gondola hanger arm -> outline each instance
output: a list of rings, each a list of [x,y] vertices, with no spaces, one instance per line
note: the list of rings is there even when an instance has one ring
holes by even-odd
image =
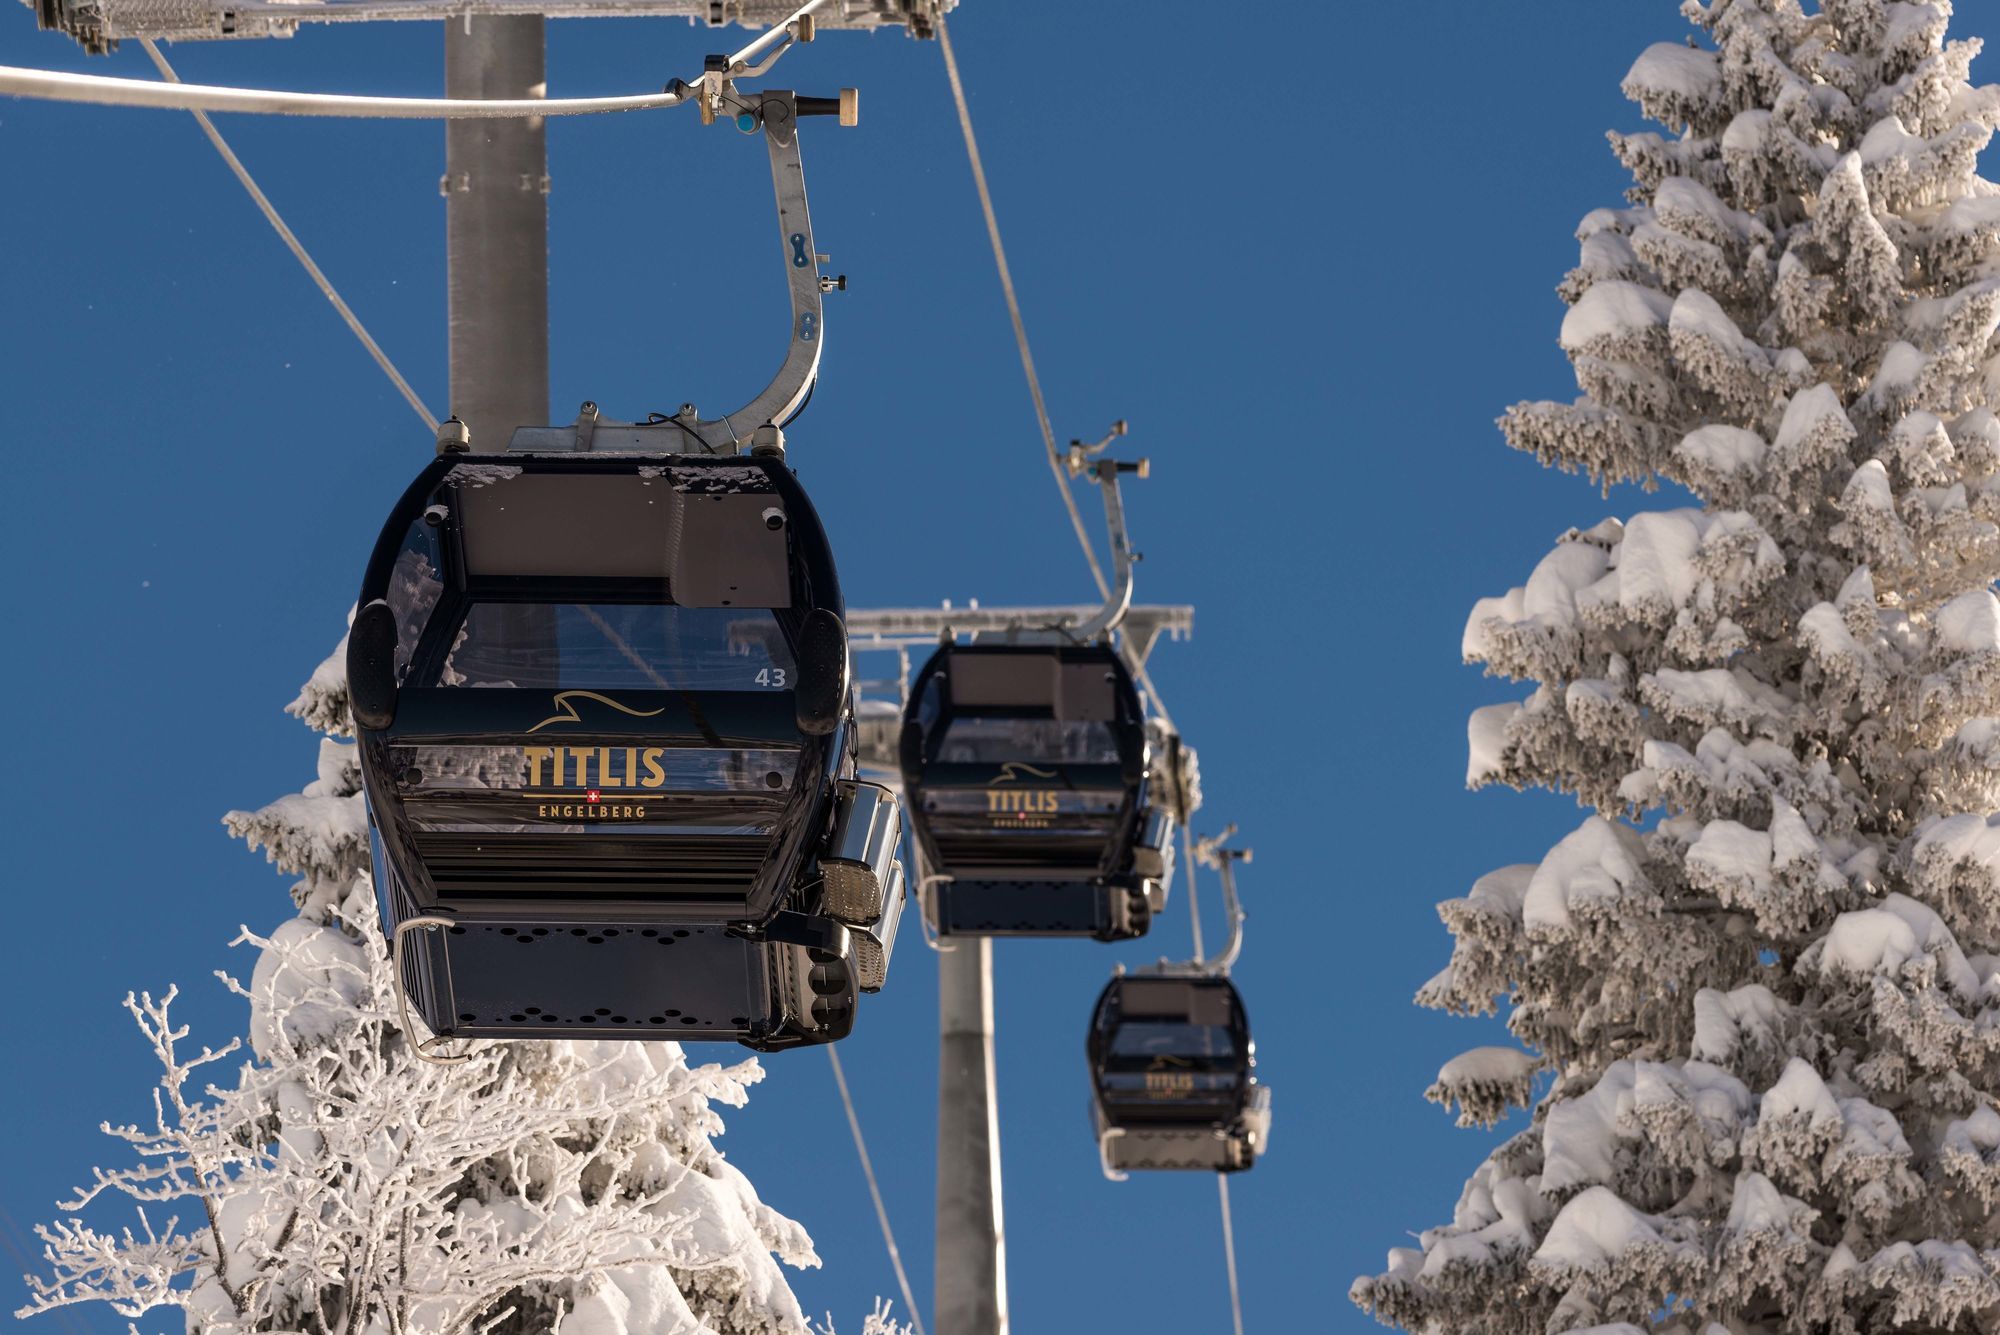
[[[1200,839],[1195,844],[1195,858],[1204,865],[1217,871],[1223,888],[1225,912],[1229,927],[1228,938],[1219,952],[1198,962],[1198,966],[1204,973],[1226,975],[1236,962],[1242,946],[1245,915],[1241,907],[1235,879],[1235,864],[1252,860],[1253,850],[1245,848],[1225,848],[1222,844],[1236,833],[1238,827],[1232,822],[1218,834]]]
[[[703,418],[693,403],[640,424],[604,420],[589,403],[575,424],[565,427],[522,427],[515,431],[509,449],[531,452],[613,452],[667,454],[783,453],[783,426],[804,406],[816,381],[823,341],[823,301],[825,292],[845,289],[846,277],[826,278],[820,268],[827,258],[817,252],[807,200],[798,136],[798,120],[810,116],[835,116],[843,126],[858,122],[858,97],[854,89],[843,89],[837,98],[806,97],[785,89],[745,95],[734,89],[726,57],[711,57],[701,84],[688,89],[707,123],[727,118],[744,134],[762,131],[769,154],[791,313],[784,359],[770,383],[744,407],[714,418]]]
[[[1114,563],[1111,587],[1105,603],[1096,615],[1070,632],[1078,641],[1089,642],[1118,629],[1131,605],[1134,587],[1134,567],[1140,556],[1131,549],[1119,484],[1119,476],[1130,473],[1144,479],[1150,475],[1149,460],[1124,461],[1106,458],[1086,459],[1093,451],[1075,441],[1071,448],[1069,465],[1072,475],[1085,472],[1102,489],[1107,527]],[[1112,436],[1124,434],[1122,421],[1114,428]],[[1109,442],[1109,438],[1094,448],[1100,451]]]

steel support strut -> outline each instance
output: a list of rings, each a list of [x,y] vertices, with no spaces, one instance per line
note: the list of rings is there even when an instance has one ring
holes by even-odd
[[[1004,1335],[1008,1330],[993,1014],[991,938],[964,938],[937,954],[940,970],[940,1050],[934,1321],[935,1335]]]

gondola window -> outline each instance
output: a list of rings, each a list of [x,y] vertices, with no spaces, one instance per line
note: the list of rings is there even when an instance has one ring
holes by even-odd
[[[1029,756],[1046,763],[1077,764],[1116,764],[1121,759],[1116,739],[1109,723],[1095,721],[971,716],[954,719],[946,733],[938,759],[945,763],[999,764]]]
[[[793,657],[774,614],[767,610],[692,608],[653,604],[572,604],[485,602],[470,607],[440,673],[440,685],[526,689],[558,689],[586,685],[603,690],[770,691],[797,679]]]

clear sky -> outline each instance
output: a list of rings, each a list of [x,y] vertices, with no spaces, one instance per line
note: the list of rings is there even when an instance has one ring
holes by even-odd
[[[1265,6],[1131,0],[965,0],[952,25],[1058,434],[1094,437],[1121,416],[1155,472],[1127,494],[1145,600],[1196,604],[1194,638],[1158,649],[1153,675],[1204,766],[1203,833],[1234,819],[1258,854],[1243,880],[1252,923],[1238,972],[1277,1109],[1271,1155],[1233,1187],[1247,1322],[1253,1330],[1367,1330],[1344,1291],[1411,1231],[1441,1223],[1492,1136],[1457,1129],[1420,1095],[1443,1060],[1502,1031],[1417,1010],[1409,998],[1449,955],[1432,907],[1496,865],[1535,860],[1580,817],[1567,798],[1463,791],[1465,714],[1509,692],[1459,663],[1458,635],[1473,599],[1519,582],[1564,528],[1657,503],[1628,488],[1609,497],[1505,449],[1491,421],[1510,401],[1574,394],[1555,336],[1575,221],[1626,188],[1602,132],[1641,127],[1616,85],[1642,47],[1689,31],[1668,0]],[[316,739],[279,710],[338,637],[381,515],[431,451],[430,437],[319,298],[184,114],[0,102],[0,458],[0,556],[11,576],[0,680],[8,721],[0,784],[8,931],[0,985],[0,1272],[19,1272],[24,1231],[115,1150],[93,1128],[145,1116],[152,1071],[118,999],[179,982],[198,1038],[240,1033],[243,1013],[210,974],[250,963],[226,944],[240,923],[267,930],[290,911],[283,878],[222,834],[220,814],[292,791],[312,776]],[[805,156],[819,243],[852,286],[831,299],[822,386],[790,433],[791,457],[829,524],[850,605],[1087,601],[1091,589],[1045,470],[935,45],[833,32],[780,68],[805,93],[862,88],[862,126],[809,125]],[[553,404],[560,420],[588,397],[616,416],[745,401],[775,366],[783,314],[765,157],[757,142],[670,112],[552,124]],[[1003,942],[996,963],[1010,1304],[1018,1332],[1228,1329],[1213,1179],[1102,1180],[1088,1132],[1082,1046],[1089,1006],[1113,964],[1188,953],[1179,894],[1153,937],[1130,945]],[[434,409],[445,406],[442,133],[436,126],[222,118],[224,131],[347,297]],[[872,1295],[895,1292],[823,1053],[782,1054],[722,1143],[771,1204],[806,1223],[828,1264],[794,1279],[801,1300],[855,1328]],[[909,922],[889,980],[842,1049],[920,1302],[930,1293],[936,969]],[[189,81],[423,95],[442,83],[437,27],[410,23],[171,51]],[[663,21],[553,24],[548,63],[553,95],[650,89],[737,40]],[[0,62],[151,76],[137,48],[91,62],[10,4],[0,8]],[[1958,0],[1959,35],[2000,34],[2000,0]],[[123,1322],[80,1312],[29,1329],[113,1332]]]

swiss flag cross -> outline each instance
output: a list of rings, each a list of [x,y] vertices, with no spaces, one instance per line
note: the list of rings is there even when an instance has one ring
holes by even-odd
[[[586,798],[588,802],[594,804],[600,802],[601,798],[600,790],[593,788],[586,791]]]

